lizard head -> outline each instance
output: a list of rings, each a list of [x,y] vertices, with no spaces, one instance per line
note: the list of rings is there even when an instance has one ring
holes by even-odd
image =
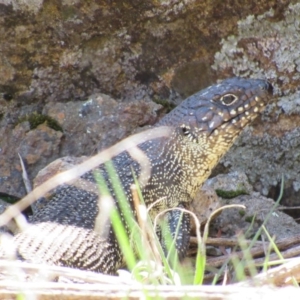
[[[272,94],[272,87],[266,80],[235,78],[231,78],[209,87],[189,97],[161,120],[158,125],[165,125],[174,128],[173,133],[170,137],[170,148],[174,144],[174,151],[178,151],[183,167],[187,168],[191,178],[198,178],[198,182],[203,182],[209,175],[212,169],[226,152],[243,129],[261,113],[271,98]]]
[[[241,132],[243,128],[255,119],[264,109],[271,97],[272,93],[272,87],[267,81],[258,79],[231,78],[211,86],[189,97],[184,101],[173,111],[160,121],[160,125],[175,126],[181,135],[192,142],[198,143],[202,140],[217,140],[218,136],[222,136],[222,140],[231,145],[236,136]]]

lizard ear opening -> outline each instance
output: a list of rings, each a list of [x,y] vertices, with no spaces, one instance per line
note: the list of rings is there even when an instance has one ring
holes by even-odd
[[[188,136],[190,133],[190,129],[187,127],[183,125],[183,126],[180,127],[181,134],[184,136]]]
[[[185,137],[187,138],[194,143],[197,143],[197,139],[194,133],[192,132],[190,127],[189,126],[181,125],[179,129],[180,130],[180,134]]]

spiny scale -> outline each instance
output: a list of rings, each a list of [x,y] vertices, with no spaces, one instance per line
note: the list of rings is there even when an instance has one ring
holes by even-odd
[[[156,126],[169,126],[173,129],[169,137],[156,138],[137,145],[148,158],[151,169],[150,174],[146,180],[140,183],[146,205],[150,205],[159,199],[163,199],[149,212],[152,218],[165,209],[176,207],[186,207],[202,184],[210,174],[212,169],[226,152],[243,128],[255,118],[264,108],[271,96],[272,90],[270,84],[262,80],[231,78],[203,90],[189,97],[160,121]],[[54,191],[54,195],[48,203],[40,208],[31,219],[32,224],[26,231],[19,234],[14,239],[19,258],[35,262],[43,262],[51,264],[71,266],[77,268],[112,274],[122,265],[123,259],[109,221],[100,223],[101,219],[106,217],[98,194],[86,188],[87,183],[95,183],[94,172],[89,172],[77,180],[77,184],[61,186]],[[115,157],[112,161],[118,175],[127,198],[135,215],[130,187],[133,182],[132,169],[139,176],[143,167],[125,151]],[[184,215],[183,221],[176,244],[180,257],[184,256],[188,246],[189,234],[189,215]],[[106,169],[100,165],[98,169],[105,179],[117,205],[117,201]],[[170,229],[176,228],[178,217],[178,210],[168,214]]]

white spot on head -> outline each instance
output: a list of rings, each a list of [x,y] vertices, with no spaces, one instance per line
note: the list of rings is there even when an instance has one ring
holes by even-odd
[[[259,111],[257,107],[255,107],[253,111],[256,113]]]
[[[230,115],[236,115],[237,114],[236,110],[231,110],[230,113]]]

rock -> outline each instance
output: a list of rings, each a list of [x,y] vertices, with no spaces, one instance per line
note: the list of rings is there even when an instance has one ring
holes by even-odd
[[[276,236],[276,239],[280,239],[293,236],[299,233],[300,225],[293,218],[282,212],[282,206],[276,207],[274,210],[275,203],[273,199],[266,198],[257,192],[253,192],[252,188],[249,184],[247,177],[243,172],[234,172],[227,175],[223,174],[210,179],[207,181],[206,185],[216,190],[222,190],[225,194],[226,198],[220,198],[220,205],[244,205],[246,209],[238,208],[229,208],[222,210],[221,214],[212,222],[212,228],[218,232],[221,231],[222,234],[230,237],[238,235],[240,233],[246,234],[247,238],[252,238],[262,224],[266,221],[265,226],[271,236]],[[231,197],[233,192],[237,192],[235,197]],[[273,213],[267,218],[268,214],[273,209]],[[231,192],[229,198],[226,192]],[[242,190],[244,193],[237,193]]]
[[[5,97],[23,104],[34,101],[41,101],[48,103],[87,99],[89,95],[100,92],[107,94],[113,97],[131,100],[148,98],[153,96],[164,99],[172,94],[176,97],[174,92],[182,94],[195,92],[210,83],[214,76],[210,67],[214,54],[219,48],[219,42],[229,34],[236,32],[236,23],[241,18],[245,18],[250,14],[261,14],[275,5],[273,1],[262,1],[257,5],[249,0],[241,4],[234,2],[200,2],[193,0],[158,1],[127,0],[120,2],[90,2],[82,0],[70,1],[52,1],[32,0],[28,1],[10,0],[0,2],[0,49],[1,53],[0,68],[1,81],[0,92]],[[275,3],[278,14],[288,3]]]
[[[220,230],[223,235],[228,236],[235,236],[241,233],[245,233],[247,238],[250,238],[254,236],[258,229],[264,222],[269,212],[273,209],[275,204],[273,200],[265,197],[256,192],[251,195],[247,195],[239,196],[224,203],[229,204],[238,204],[245,205],[246,209],[244,210],[240,208],[231,208],[223,210],[221,214],[214,220],[213,228]],[[270,235],[271,236],[275,236],[277,240],[294,236],[299,233],[300,225],[291,217],[276,208],[270,216],[265,226]]]
[[[282,11],[279,18],[277,12],[272,9],[260,15],[251,15],[238,21],[238,32],[222,40],[220,49],[215,55],[213,67],[218,73],[223,75],[232,74],[237,76],[256,77],[264,77],[273,83],[275,94],[279,99],[277,103],[270,104],[262,118],[263,123],[258,121],[253,126],[243,133],[229,153],[221,161],[224,167],[217,170],[222,172],[239,169],[245,172],[254,188],[265,196],[269,195],[276,199],[278,195],[283,173],[285,181],[283,203],[287,205],[300,205],[300,181],[299,176],[300,162],[299,158],[300,144],[300,96],[299,92],[300,76],[299,25],[300,3],[291,4]]]
[[[89,157],[83,156],[81,157],[66,157],[60,158],[54,161],[38,172],[38,173],[34,180],[34,184],[33,186],[34,188],[42,184],[53,177],[54,176],[64,171],[66,171],[85,161]],[[54,192],[55,194],[55,189],[44,195],[44,197],[39,199],[34,203],[32,205],[33,214],[35,210],[39,209],[43,206],[50,200],[51,200],[51,194],[52,196]],[[77,180],[80,181],[80,179]]]
[[[119,103],[109,96],[102,94],[94,94],[85,101],[70,102],[64,103],[47,104],[43,110],[43,114],[47,115],[55,119],[62,126],[65,138],[60,150],[61,156],[72,155],[72,156],[91,155],[112,145],[133,133],[137,127],[154,124],[157,119],[158,113],[162,108],[162,106],[153,102],[146,101]]]
[[[217,192],[218,196],[229,199],[237,196],[243,194],[251,194],[253,191],[253,187],[250,185],[246,174],[240,171],[235,171],[228,174],[219,174],[218,176],[211,178],[206,181],[205,186],[212,188],[213,190]]]
[[[12,124],[6,124],[5,128],[0,128],[0,133],[4,138],[0,142],[0,192],[22,197],[25,193],[18,153],[21,155],[26,164],[26,168],[30,179],[34,178],[39,170],[43,168],[48,164],[59,157],[69,155],[78,156],[95,154],[100,150],[108,147],[135,132],[137,127],[141,127],[152,124],[157,120],[158,114],[162,106],[153,102],[149,101],[130,102],[120,103],[108,96],[103,94],[91,95],[88,100],[84,101],[48,104],[44,107],[42,113],[49,121],[39,125],[34,129],[24,116],[24,121],[17,120]],[[33,119],[42,115],[36,114],[31,114]],[[55,126],[51,126],[54,120],[58,122]]]
[[[213,188],[212,188],[206,184],[204,184],[204,185],[197,193],[195,198],[190,205],[189,209],[190,209],[192,213],[194,213],[198,220],[201,226],[202,225],[208,220],[208,219],[215,210],[222,206],[221,202],[219,198]],[[194,218],[191,218],[192,230],[193,233],[195,234],[196,227]]]
[[[224,200],[219,196],[224,195],[228,196],[225,198],[232,198],[242,194],[251,194],[253,190],[252,186],[249,184],[248,179],[245,173],[236,171],[229,174],[221,174],[215,177],[209,179],[205,182],[203,186],[198,192],[195,198],[190,205],[189,209],[195,214],[201,225],[206,223],[208,219],[216,210],[224,205]],[[195,222],[192,217],[192,233],[195,234]],[[220,213],[218,214],[214,214],[212,218],[216,218]]]
[[[58,155],[59,151],[59,145],[63,134],[50,128],[44,123],[44,124],[39,125],[36,129],[28,131],[17,148],[18,153],[25,159],[28,165],[36,165],[39,160],[41,164],[46,164],[54,157]],[[18,129],[16,127],[16,132]]]
[[[5,132],[8,128],[0,129],[7,138],[0,140],[0,147],[1,151],[0,160],[0,192],[2,192],[16,196],[21,197],[25,194],[25,190],[22,175],[22,170],[19,159],[18,152],[26,163],[30,178],[37,173],[39,169],[52,161],[54,157],[58,157],[59,153],[59,147],[62,137],[62,133],[49,128],[46,124],[40,124],[36,129],[31,130],[28,122],[23,122],[15,127],[7,136]]]

